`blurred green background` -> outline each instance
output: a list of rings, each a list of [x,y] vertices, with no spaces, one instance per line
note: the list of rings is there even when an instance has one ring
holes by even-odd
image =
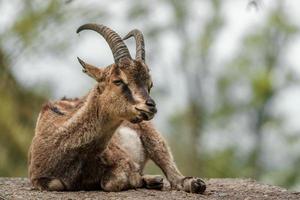
[[[93,22],[104,24],[114,29],[122,36],[134,28],[139,28],[145,34],[147,63],[151,68],[154,81],[153,96],[158,105],[159,112],[154,121],[157,127],[168,140],[179,168],[186,175],[205,177],[249,177],[264,182],[300,191],[300,89],[299,82],[300,74],[299,61],[300,41],[299,32],[300,2],[292,0],[281,1],[267,0],[248,1],[232,0],[194,0],[112,1],[48,0],[44,1],[32,0],[0,0],[0,170],[0,176],[27,176],[27,151],[34,132],[35,121],[42,104],[49,99],[56,99],[65,96],[72,97],[85,95],[94,83],[81,72],[76,56],[96,65],[105,66],[112,63],[113,59],[108,46],[100,36],[92,32],[84,32],[78,37],[74,30],[84,23]],[[148,173],[162,173],[151,163],[147,168]],[[126,41],[134,57],[134,41]]]

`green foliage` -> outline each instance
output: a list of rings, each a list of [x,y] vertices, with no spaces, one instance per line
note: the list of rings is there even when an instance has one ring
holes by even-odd
[[[198,86],[206,82],[193,82],[201,72],[207,72],[210,67],[210,49],[223,23],[219,11],[218,1],[211,3],[214,10],[214,14],[207,22],[203,33],[194,41],[198,41],[198,51],[201,56],[190,58],[195,63],[200,63],[197,68],[190,66],[191,73],[186,73],[190,70],[184,69],[183,71],[189,84],[186,90],[190,90],[189,102],[186,109],[176,112],[171,122],[173,128],[171,131],[175,139],[171,140],[177,156],[179,155],[179,165],[186,173],[200,176],[215,177],[250,177],[262,180],[269,174],[268,168],[262,161],[262,157],[264,149],[262,139],[265,127],[268,125],[280,125],[281,117],[276,118],[270,115],[267,109],[275,96],[294,80],[290,78],[290,74],[283,69],[282,59],[285,49],[298,30],[289,20],[284,11],[283,6],[279,3],[271,13],[263,26],[254,30],[249,32],[245,37],[238,53],[227,65],[220,75],[211,77],[217,81],[216,91],[217,95],[217,103],[216,108],[212,112],[207,109],[208,105],[205,101],[205,92]],[[201,147],[201,139],[208,129],[214,128],[227,129],[235,119],[237,115],[249,116],[249,132],[252,133],[255,139],[253,149],[241,157],[239,155],[239,148],[234,145],[229,146],[217,151],[207,151],[203,145]],[[279,179],[271,179],[272,183],[279,184],[290,187],[296,183],[299,179],[299,175],[296,168],[288,168],[289,175],[285,172],[286,177],[280,176],[281,171],[277,171],[271,175],[276,177],[278,172]],[[249,98],[241,100],[236,99],[232,94],[236,87],[242,88],[245,91],[249,91]],[[188,65],[186,63],[187,49],[183,49],[182,57],[185,69]],[[282,82],[280,86],[275,82],[278,78],[278,71]],[[184,29],[185,24],[176,24],[182,29]],[[185,163],[193,163],[193,169],[188,165]],[[244,137],[242,132],[240,137]]]
[[[15,79],[11,69],[16,61],[16,57],[22,57],[24,52],[35,52],[34,44],[39,43],[43,40],[42,36],[44,32],[42,30],[47,24],[56,22],[61,20],[65,20],[62,13],[62,7],[60,1],[52,0],[54,1],[48,1],[42,4],[38,4],[34,1],[23,1],[19,4],[17,16],[10,28],[0,34],[1,41],[0,46],[0,95],[1,99],[0,110],[0,176],[25,176],[27,173],[27,154],[30,143],[34,133],[34,128],[38,113],[41,107],[42,103],[46,101],[46,97],[36,93],[34,88],[25,88]],[[14,41],[16,46],[21,49],[16,49],[7,48],[6,41]]]
[[[33,129],[39,108],[44,98],[22,87],[16,82],[11,73],[7,69],[8,63],[0,48],[0,53],[4,56],[0,56],[0,70],[3,72],[0,76],[0,94],[1,98],[0,111],[0,128],[1,132],[0,137],[0,176],[7,176],[26,175],[26,164],[28,147],[34,132]]]

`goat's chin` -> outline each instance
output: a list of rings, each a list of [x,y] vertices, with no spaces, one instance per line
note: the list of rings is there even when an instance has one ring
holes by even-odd
[[[155,115],[150,115],[147,113],[148,114],[141,112],[140,115],[139,115],[136,117],[130,120],[131,123],[139,123],[143,121],[147,121],[151,120],[154,116]]]
[[[138,117],[135,118],[129,121],[132,123],[139,123],[143,121],[143,119]]]
[[[148,120],[146,118],[148,117],[141,115],[138,116],[130,120],[131,123],[139,123],[143,121],[144,120]]]

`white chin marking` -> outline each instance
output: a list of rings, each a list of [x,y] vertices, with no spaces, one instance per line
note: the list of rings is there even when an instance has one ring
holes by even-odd
[[[144,152],[143,146],[139,136],[137,132],[134,130],[128,127],[120,127],[118,130],[119,135],[121,144],[124,149],[129,153],[134,161],[139,164],[143,163],[145,157]]]

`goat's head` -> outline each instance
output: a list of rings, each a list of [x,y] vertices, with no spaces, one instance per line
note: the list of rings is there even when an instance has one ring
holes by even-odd
[[[136,39],[136,59],[132,59],[127,47],[120,36],[115,32],[106,26],[94,24],[86,24],[78,28],[77,33],[83,30],[92,30],[97,32],[102,35],[109,45],[112,51],[115,63],[104,68],[98,68],[86,63],[78,58],[79,61],[83,68],[83,71],[98,82],[98,85],[102,92],[102,96],[105,95],[105,98],[109,98],[110,105],[107,105],[117,117],[136,123],[140,122],[143,120],[149,120],[153,118],[155,113],[157,112],[155,103],[149,95],[152,86],[152,82],[148,67],[145,63],[145,58],[144,41],[142,33],[138,30],[134,30],[128,33],[124,40],[132,36]]]

